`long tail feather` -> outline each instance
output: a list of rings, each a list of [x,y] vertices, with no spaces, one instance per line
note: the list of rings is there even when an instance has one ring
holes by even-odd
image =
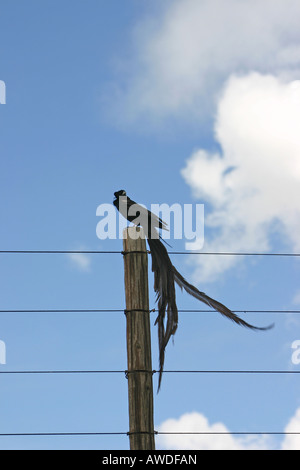
[[[175,334],[178,323],[178,312],[176,302],[175,283],[173,267],[167,251],[161,241],[157,238],[148,238],[148,242],[152,258],[152,270],[154,273],[154,289],[157,295],[158,305],[158,316],[155,323],[158,324],[159,354],[159,363],[160,365],[158,391],[160,389],[165,355],[165,350],[171,336]],[[165,326],[164,322],[166,311],[167,313],[167,321]]]
[[[152,258],[152,270],[154,273],[154,289],[157,295],[158,305],[158,316],[155,323],[158,327],[159,351],[159,366],[160,364],[158,391],[159,391],[161,383],[165,357],[165,350],[171,336],[175,334],[178,323],[178,311],[176,301],[175,282],[189,294],[220,313],[237,324],[253,330],[268,330],[272,328],[274,324],[269,325],[265,327],[259,327],[252,325],[241,318],[221,303],[200,291],[194,286],[186,281],[173,265],[166,249],[158,237],[154,238],[149,237],[148,242]],[[165,321],[166,312],[167,315],[166,326]]]
[[[174,278],[176,283],[183,289],[188,293],[194,297],[217,311],[237,324],[248,328],[254,330],[267,330],[271,329],[274,325],[272,324],[266,327],[259,327],[252,325],[248,323],[242,319],[221,303],[211,298],[204,293],[200,291],[195,287],[187,282],[173,265]]]

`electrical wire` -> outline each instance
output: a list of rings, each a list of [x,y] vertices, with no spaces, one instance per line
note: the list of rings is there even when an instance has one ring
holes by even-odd
[[[0,254],[123,254],[123,251],[111,250],[0,250]],[[265,256],[294,257],[300,257],[300,253],[280,252],[282,253],[250,252],[210,252],[170,251],[169,254],[172,255],[204,255],[237,256]]]
[[[139,431],[135,431],[134,434],[143,434],[166,435],[300,435],[300,431],[232,431],[234,432],[226,431],[179,431],[175,432],[161,431],[147,432]],[[132,432],[116,431],[118,432],[46,432],[14,433],[0,433],[0,437],[37,436],[89,436],[118,435],[122,435],[131,436]]]
[[[0,311],[0,313],[123,313],[126,311],[123,309],[4,309]],[[243,310],[231,310],[235,313],[264,313],[287,314],[299,314],[300,310],[275,310],[269,309],[265,310],[261,309],[253,310],[241,309]],[[214,310],[210,309],[179,309],[178,312],[181,313],[218,313]],[[157,312],[157,309],[153,309],[149,312]]]
[[[180,374],[184,373],[193,374],[193,373],[200,374],[286,374],[295,375],[300,374],[300,370],[240,370],[228,370],[207,370],[164,370],[164,373],[171,373]],[[14,375],[23,374],[123,374],[128,375],[128,370],[31,370],[1,371],[0,369],[0,374]],[[149,371],[143,370],[134,370],[130,373],[151,372],[153,375],[159,371],[153,370]]]

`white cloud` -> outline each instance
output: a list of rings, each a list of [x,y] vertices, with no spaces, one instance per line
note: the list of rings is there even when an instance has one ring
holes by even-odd
[[[281,445],[281,449],[284,450],[299,450],[300,448],[300,434],[299,436],[300,428],[300,408],[298,408],[295,414],[290,420],[285,428],[285,433],[299,433],[297,434],[286,434],[284,439]]]
[[[191,187],[196,197],[211,204],[212,209],[205,219],[206,227],[213,227],[217,235],[211,239],[205,239],[205,251],[269,251],[271,244],[271,233],[275,230],[283,235],[286,245],[296,250],[300,249],[300,116],[300,81],[287,83],[273,76],[251,73],[245,76],[232,76],[228,81],[218,103],[215,125],[215,137],[221,148],[221,152],[213,154],[202,149],[195,151],[182,171],[183,178]],[[239,259],[232,257],[193,257],[196,267],[195,280],[211,280],[237,263]]]
[[[73,266],[82,271],[86,272],[90,271],[91,261],[90,257],[83,253],[68,253],[68,255],[67,255]]]
[[[118,71],[118,77],[109,93],[115,103],[109,102],[109,108],[114,108],[114,118],[122,121],[138,123],[142,117],[149,122],[156,123],[163,119],[176,117],[193,119],[211,109],[215,95],[229,75],[236,72],[245,73],[255,70],[261,73],[283,74],[291,79],[299,75],[300,30],[299,26],[300,4],[298,0],[226,0],[175,0],[170,2],[161,2],[152,17],[148,17],[137,24],[133,35],[134,49],[131,56]]]
[[[203,414],[196,412],[183,414],[179,419],[168,419],[159,426],[158,431],[161,432],[186,433],[200,432],[205,434],[159,434],[158,447],[170,450],[194,450],[198,449],[203,450],[242,450],[263,449],[269,446],[269,440],[267,436],[263,435],[252,435],[244,436],[232,435],[226,426],[221,422],[210,424],[207,419]],[[225,434],[207,434],[205,433],[227,433]]]
[[[208,420],[202,413],[195,412],[186,413],[177,419],[169,419],[165,421],[158,427],[158,431],[164,433],[176,433],[174,434],[159,434],[157,440],[159,449],[178,450],[256,450],[271,449],[277,446],[272,440],[271,435],[245,435],[231,434],[227,427],[221,422],[210,424]],[[282,441],[278,447],[282,450],[300,450],[299,434],[300,430],[300,409],[299,407],[284,429],[284,433]],[[202,434],[192,434],[200,431]],[[192,433],[190,434],[175,434],[177,433]],[[209,433],[218,433],[216,434],[207,434]],[[288,434],[290,433],[299,433],[297,434]]]
[[[250,251],[269,251],[271,243],[271,231],[281,232],[289,246],[300,249],[299,224],[300,150],[300,88],[298,79],[300,74],[300,30],[299,26],[300,4],[299,0],[201,0],[174,0],[156,3],[156,13],[139,21],[134,30],[133,37],[134,46],[131,57],[126,59],[111,90],[109,108],[114,113],[114,122],[131,123],[137,128],[143,122],[150,127],[170,120],[185,119],[199,127],[199,119],[215,115],[215,137],[221,148],[220,152],[211,153],[202,148],[194,152],[182,173],[198,198],[211,203],[212,210],[206,220],[206,227],[215,227],[215,238],[211,239],[206,236],[205,250]],[[234,257],[210,257],[192,257],[196,263],[195,282],[213,280],[238,262]]]

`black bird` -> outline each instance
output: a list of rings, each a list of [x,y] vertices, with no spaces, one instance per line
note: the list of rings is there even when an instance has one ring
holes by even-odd
[[[149,211],[144,207],[136,203],[129,198],[124,189],[114,193],[115,198],[113,204],[128,221],[143,227],[147,239],[151,254],[152,260],[152,270],[154,273],[154,289],[157,295],[158,307],[158,316],[155,322],[158,326],[159,350],[159,356],[160,368],[158,390],[160,389],[164,363],[165,349],[171,336],[176,333],[178,322],[178,311],[176,303],[175,282],[190,295],[216,310],[223,315],[238,324],[253,330],[267,330],[273,327],[273,324],[266,327],[256,327],[246,322],[221,303],[211,298],[186,281],[173,265],[166,249],[162,242],[158,229],[168,230],[166,223],[162,221],[159,217]],[[167,312],[167,320],[165,325],[165,316]]]

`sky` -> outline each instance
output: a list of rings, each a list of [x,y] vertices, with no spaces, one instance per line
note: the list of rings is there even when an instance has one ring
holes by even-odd
[[[297,0],[170,0],[162,1],[130,0],[63,0],[0,0],[0,146],[1,216],[0,250],[122,251],[122,240],[97,238],[98,206],[112,203],[114,192],[124,188],[132,199],[149,207],[153,204],[204,204],[204,252],[300,253],[300,33],[299,29],[300,5]],[[271,331],[255,332],[238,327],[215,312],[181,312],[175,339],[167,346],[165,370],[253,371],[259,370],[296,372],[291,374],[165,373],[160,393],[156,394],[158,374],[154,374],[154,429],[164,432],[222,432],[227,434],[158,435],[155,442],[158,449],[299,449],[300,433],[300,405],[299,360],[300,318],[298,313],[300,308],[300,266],[298,257],[197,255],[187,252],[187,256],[171,255],[173,264],[189,281],[233,310],[279,310],[286,313],[246,313],[241,316],[258,327],[276,323]],[[123,263],[122,254],[0,254],[0,371],[77,370],[126,370],[126,322],[122,312],[71,312],[80,309],[124,310],[125,306]],[[102,374],[1,374],[0,379],[0,433],[128,432],[127,382],[124,373]],[[103,435],[99,436],[0,436],[0,449],[129,449],[127,435]],[[177,306],[182,310],[206,308],[183,293],[177,291]],[[158,369],[158,350],[155,314],[151,314],[153,368]],[[169,251],[185,251],[186,239],[171,239]],[[150,306],[155,307],[152,273],[149,266]],[[237,432],[261,433],[240,436]],[[33,312],[14,312],[10,310],[37,310]],[[70,312],[44,312],[62,309]]]

